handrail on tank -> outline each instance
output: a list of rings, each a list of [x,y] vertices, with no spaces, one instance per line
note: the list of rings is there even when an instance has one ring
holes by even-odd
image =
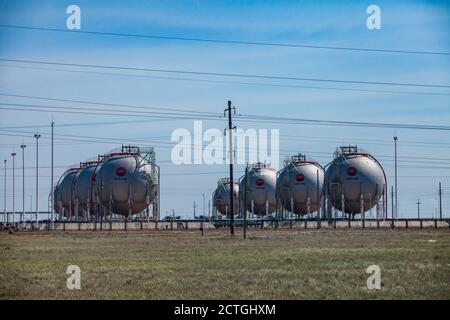
[[[316,165],[322,169],[323,170],[325,170],[323,166],[317,161],[313,160],[306,160],[306,155],[301,153],[297,154],[299,155],[293,155],[290,160],[286,160],[282,169],[277,172],[277,175],[288,168],[290,165],[295,166],[299,166],[309,164]]]
[[[139,155],[139,153],[127,152],[113,152],[108,154],[108,157],[117,156],[127,155],[131,155],[136,156],[134,155]]]
[[[357,145],[353,146],[351,145],[347,145],[349,146],[342,146],[338,147],[334,153],[334,159],[341,157],[347,158],[348,156],[357,155],[368,155],[371,153],[367,152],[362,152],[365,150],[358,150],[358,146]]]
[[[291,163],[304,162],[306,161],[306,155],[301,153],[296,154],[298,155],[293,155],[291,158]]]
[[[150,162],[153,163],[155,162],[154,153],[154,148],[152,147],[142,147],[135,145],[123,145],[119,148],[116,148],[111,150],[104,155],[102,160],[105,161],[105,159],[115,156],[137,156],[146,155],[142,157],[145,158],[149,155],[150,155],[150,159],[146,159]]]
[[[230,182],[230,178],[226,177],[222,178],[221,177],[218,181],[218,185],[223,184],[231,183]]]
[[[224,178],[220,178],[217,183],[218,188],[220,186],[224,186],[228,184],[230,184],[230,179],[226,177]],[[236,181],[235,179],[233,183],[238,183],[239,179]]]
[[[259,162],[261,161],[254,163],[249,165],[250,170],[251,169],[255,169],[266,168],[268,167],[266,163],[267,162]]]
[[[96,165],[100,163],[102,163],[102,161],[96,160],[97,161],[93,161],[81,162],[80,164],[80,168],[83,169],[89,166]]]

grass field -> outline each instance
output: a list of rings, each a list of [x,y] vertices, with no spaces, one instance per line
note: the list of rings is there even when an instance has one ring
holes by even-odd
[[[450,299],[450,229],[429,229],[378,230],[251,230],[245,242],[239,234],[233,240],[226,232],[218,230],[207,230],[203,238],[198,231],[97,232],[9,233],[0,233],[0,299],[195,299],[439,299]],[[381,267],[382,290],[368,290],[366,286],[367,277],[366,268],[374,263]],[[66,267],[73,263],[81,268],[81,290],[67,290],[66,285]]]

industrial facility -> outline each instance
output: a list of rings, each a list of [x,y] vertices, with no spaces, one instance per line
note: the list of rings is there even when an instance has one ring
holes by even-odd
[[[230,178],[223,178],[218,180],[217,187],[212,195],[213,201],[213,217],[217,217],[218,214],[223,215],[228,217],[231,213],[230,188]],[[233,203],[233,212],[238,214],[239,210],[238,195],[239,189],[239,185],[235,180],[233,183],[233,196],[235,201]]]
[[[159,168],[155,162],[155,154],[153,148],[146,148],[135,146],[122,146],[121,148],[113,150],[104,155],[100,155],[97,159],[91,159],[82,163],[78,167],[74,166],[65,171],[54,188],[54,194],[55,212],[59,214],[60,220],[71,221],[96,221],[106,219],[110,221],[117,217],[131,218],[136,215],[140,218],[150,219],[150,210],[152,219],[159,220],[159,183],[160,177]]]
[[[363,214],[374,207],[377,209],[377,217],[382,218],[386,218],[386,189],[387,183],[385,173],[381,165],[372,155],[356,146],[341,146],[334,154],[334,159],[332,163],[327,166],[325,178],[325,191],[329,205],[328,207],[329,211],[333,208],[338,210],[343,214],[353,215],[356,214]]]
[[[298,215],[308,215],[320,209],[323,191],[324,171],[322,166],[315,161],[306,161],[306,156],[302,154],[294,155],[290,160],[285,161],[284,168],[278,173],[277,184],[277,194],[283,208],[291,213]]]
[[[284,161],[284,166],[279,172],[265,163],[258,162],[247,166],[246,173],[233,183],[233,208],[231,204],[231,181],[228,177],[219,179],[216,188],[212,194],[212,220],[230,219],[233,212],[235,218],[242,219],[246,215],[254,219],[266,218],[271,216],[279,220],[316,217],[322,220],[328,220],[339,217],[353,219],[355,215],[363,215],[368,211],[376,207],[376,219],[386,219],[386,176],[380,163],[369,153],[355,146],[341,146],[334,152],[334,159],[324,167],[314,160],[308,159],[301,153],[292,156]],[[54,208],[62,221],[109,221],[119,218],[129,218],[133,216],[143,219],[159,220],[159,185],[160,177],[159,168],[155,162],[155,154],[152,148],[144,148],[136,146],[124,146],[71,167],[65,171],[54,188]]]
[[[276,188],[277,174],[276,170],[268,166],[264,163],[258,163],[254,164],[247,168],[247,174],[240,178],[239,199],[242,204],[241,208],[243,212],[249,212],[253,215],[262,216],[272,214],[276,209]]]
[[[257,163],[247,166],[245,175],[240,178],[238,183],[234,181],[234,198],[238,192],[238,204],[234,203],[233,215],[243,218],[245,214],[255,218],[271,217],[279,220],[305,218],[311,218],[314,213],[317,219],[323,220],[340,219],[354,219],[356,214],[365,219],[365,213],[376,207],[376,219],[387,219],[387,210],[386,177],[383,167],[371,154],[355,146],[341,146],[335,151],[333,161],[322,167],[316,160],[307,160],[305,155],[300,153],[291,157],[284,162],[284,167],[278,172],[264,163]],[[221,179],[213,194],[214,218],[222,215],[226,218],[230,218],[230,179]]]

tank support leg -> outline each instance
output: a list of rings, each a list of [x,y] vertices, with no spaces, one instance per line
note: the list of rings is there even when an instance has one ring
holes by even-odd
[[[112,191],[111,191],[109,199],[109,228],[111,232],[112,230]]]
[[[360,195],[360,209],[362,221],[362,228],[365,228],[365,220],[364,203],[364,198],[362,192]]]

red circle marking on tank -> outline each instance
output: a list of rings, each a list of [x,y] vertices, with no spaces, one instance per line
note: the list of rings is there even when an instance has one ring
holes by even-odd
[[[304,181],[304,177],[305,178],[303,173],[297,173],[296,175],[296,179],[299,183],[300,182]]]
[[[122,167],[120,167],[116,169],[116,175],[120,177],[124,176],[127,172],[126,168]]]
[[[264,180],[260,178],[256,180],[256,185],[259,186],[263,186],[265,182],[264,181]]]
[[[355,176],[357,173],[357,169],[354,167],[349,167],[347,170],[347,174],[350,176]]]

